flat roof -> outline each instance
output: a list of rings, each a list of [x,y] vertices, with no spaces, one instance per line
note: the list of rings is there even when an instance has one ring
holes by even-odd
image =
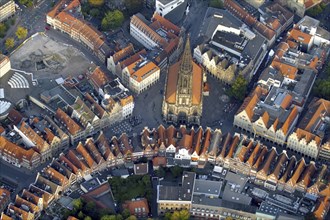
[[[211,194],[215,196],[219,196],[222,184],[222,182],[218,181],[204,180],[200,179],[196,179],[195,182],[194,189],[194,193],[202,194],[206,194],[210,195]]]
[[[240,188],[240,192],[242,190],[247,182],[247,177],[242,176],[238,174],[236,174],[232,172],[228,172],[225,178],[226,181],[227,179],[227,184],[229,183],[233,183],[238,187]]]
[[[250,205],[252,198],[249,196],[245,194],[239,193],[237,189],[233,188],[229,185],[227,184],[223,192],[222,199],[227,201],[231,201],[232,202],[241,204]]]
[[[217,198],[213,198],[207,197],[204,195],[194,195],[192,200],[192,204],[204,205],[209,206],[222,207],[239,211],[243,211],[245,212],[254,214],[256,212],[257,208],[253,206],[235,203],[230,201],[225,201],[221,199]]]

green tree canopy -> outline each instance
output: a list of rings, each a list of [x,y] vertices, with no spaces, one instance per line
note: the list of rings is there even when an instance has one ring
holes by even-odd
[[[93,17],[97,17],[100,16],[100,10],[97,8],[91,8],[93,9],[89,10],[89,14]]]
[[[16,31],[16,35],[18,38],[19,39],[23,39],[27,37],[27,34],[28,32],[26,28],[19,26]]]
[[[319,97],[322,98],[329,100],[330,100],[330,77],[329,79],[323,80],[319,80],[315,83],[314,88],[314,94]]]
[[[102,6],[104,4],[104,0],[88,0],[88,3],[93,6],[98,7]]]
[[[0,38],[3,38],[5,35],[7,30],[7,26],[3,23],[0,23]]]
[[[6,49],[10,49],[14,47],[15,46],[15,42],[14,38],[7,38],[5,42],[5,45]]]
[[[102,216],[101,219],[102,220],[117,220],[116,215],[104,215],[106,216]]]
[[[182,169],[181,167],[176,165],[176,166],[171,167],[170,170],[173,176],[174,177],[176,178],[182,175],[183,171],[183,167]]]
[[[89,216],[87,216],[83,219],[86,220],[91,220],[93,219]]]
[[[28,7],[32,7],[33,5],[33,0],[19,0],[19,3]]]
[[[246,79],[242,76],[240,74],[235,80],[229,91],[229,96],[230,96],[235,99],[240,101],[244,99],[245,97],[246,92],[248,83]]]
[[[120,27],[122,24],[124,20],[124,16],[122,12],[118,10],[113,10],[115,11],[110,11],[106,13],[104,18],[102,20],[101,25],[103,30],[108,30]]]
[[[132,15],[140,11],[143,7],[143,1],[139,0],[124,0],[124,3],[126,7],[129,14],[130,15]]]
[[[130,215],[130,211],[128,209],[124,209],[122,213],[123,218],[125,219],[129,217]]]
[[[308,10],[307,10],[306,14],[312,17],[315,17],[323,12],[323,8],[319,5],[317,5],[312,8]]]
[[[188,210],[184,209],[180,211],[174,211],[171,217],[171,220],[188,220],[190,218],[190,214]]]
[[[72,205],[73,203],[73,208],[76,210],[81,210],[83,207],[83,202],[81,198],[80,198],[73,200],[73,201]]]
[[[137,217],[133,215],[132,215],[127,218],[125,219],[128,220],[137,220]]]
[[[224,8],[222,0],[210,0],[209,5],[211,7],[223,9]]]

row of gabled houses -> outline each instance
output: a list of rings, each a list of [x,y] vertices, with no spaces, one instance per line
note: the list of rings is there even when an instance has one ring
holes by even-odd
[[[288,148],[314,159],[319,158],[329,160],[329,148],[327,144],[322,145],[322,141],[327,142],[325,139],[325,131],[330,125],[328,121],[329,113],[329,101],[324,99],[315,99],[311,101],[310,105],[306,106],[307,101],[312,88],[317,76],[318,71],[322,68],[330,52],[330,33],[319,26],[320,22],[310,17],[305,16],[290,30],[284,40],[278,44],[276,50],[269,59],[272,59],[271,64],[264,70],[260,76],[256,87],[246,98],[234,117],[234,126],[252,133],[255,135],[281,145],[286,145]],[[301,118],[303,120],[298,120],[301,114],[307,106],[307,110]]]
[[[110,53],[110,47],[106,43],[103,34],[85,21],[82,14],[81,9],[81,4],[79,0],[61,0],[55,5],[51,11],[47,13],[46,22],[55,29],[59,30],[64,33],[68,34],[71,38],[79,42],[88,49],[92,51],[92,53],[98,57],[102,63],[105,63],[107,57]]]
[[[93,173],[111,167],[133,162],[142,157],[152,158],[166,158],[166,166],[178,165],[185,167],[195,166],[202,167],[208,162],[225,167],[235,172],[250,176],[254,182],[271,190],[283,190],[291,193],[297,190],[305,193],[311,198],[315,200],[319,197],[319,193],[324,191],[327,176],[325,171],[328,167],[317,168],[314,162],[306,163],[303,158],[299,160],[294,156],[289,157],[285,151],[278,153],[275,148],[269,149],[260,143],[239,134],[231,135],[223,135],[219,129],[213,130],[209,128],[188,129],[182,125],[178,130],[173,126],[165,127],[161,125],[156,129],[144,128],[140,135],[135,134],[131,137],[124,133],[119,137],[106,138],[103,132],[93,138],[89,138],[84,142],[79,142],[74,149],[70,149],[62,153],[40,172],[37,175],[35,182],[30,185],[29,189],[24,189],[22,195],[16,197],[15,202],[9,205],[7,211],[2,215],[25,215],[24,219],[33,219],[38,216],[40,211],[47,207],[51,202],[59,198],[72,184]]]

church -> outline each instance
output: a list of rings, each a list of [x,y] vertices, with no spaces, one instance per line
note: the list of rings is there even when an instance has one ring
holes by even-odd
[[[203,105],[203,72],[200,66],[199,66],[192,60],[189,35],[186,41],[184,50],[180,60],[169,67],[165,89],[164,98],[162,106],[162,112],[164,121],[178,125],[184,124],[185,125],[200,125]]]

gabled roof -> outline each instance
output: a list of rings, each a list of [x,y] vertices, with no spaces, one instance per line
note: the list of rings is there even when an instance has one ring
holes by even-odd
[[[118,62],[124,59],[129,56],[131,56],[134,52],[134,47],[132,43],[129,43],[126,47],[118,51],[113,55],[112,55],[114,63],[117,64],[117,62]]]
[[[231,145],[230,145],[228,154],[227,154],[226,158],[232,158],[238,145],[240,140],[239,136],[235,135],[232,140]]]
[[[288,133],[289,129],[296,117],[297,117],[299,112],[298,111],[298,107],[296,106],[294,106],[290,113],[288,117],[285,121],[281,129],[282,129],[282,130],[285,136]]]
[[[79,142],[77,147],[76,148],[77,152],[78,152],[82,155],[86,162],[89,168],[93,168],[96,164],[92,157],[91,156],[81,142]]]
[[[60,121],[60,123],[64,124],[71,135],[74,135],[81,131],[82,129],[74,120],[65,113],[62,109],[58,108],[55,115],[55,118]]]
[[[297,128],[295,132],[297,136],[298,140],[300,140],[304,138],[305,139],[307,144],[311,142],[313,140],[315,141],[318,146],[320,146],[321,142],[321,138],[316,135],[313,134],[309,132],[299,128]]]
[[[88,78],[94,83],[97,88],[101,88],[102,87],[110,81],[110,80],[106,73],[103,71],[101,69],[98,65],[88,76]]]
[[[309,44],[311,42],[312,36],[308,34],[303,32],[296,28],[290,29],[292,30],[288,32],[288,34],[289,38],[287,39],[292,39],[296,41],[296,42],[300,42],[304,44]]]
[[[23,121],[19,129],[30,141],[32,141],[35,146],[34,149],[40,153],[41,153],[48,150],[49,148],[49,144],[33,130],[25,121]]]
[[[288,64],[282,62],[278,60],[274,59],[271,64],[270,66],[275,69],[279,71],[283,76],[293,80],[295,79],[298,72],[298,68],[295,67]]]
[[[295,186],[300,176],[305,168],[306,163],[305,162],[304,158],[302,158],[298,163],[296,167],[292,176],[289,181],[293,187],[294,186]]]
[[[103,162],[104,162],[104,160],[101,155],[97,148],[96,147],[94,143],[94,140],[92,138],[88,138],[85,143],[85,147],[88,151],[96,163],[99,164]]]
[[[277,162],[276,160],[276,165],[273,172],[270,174],[275,177],[276,180],[280,180],[279,179],[282,169],[283,171],[285,166],[287,159],[288,161],[288,155],[287,157],[286,151],[283,151],[278,157]]]
[[[123,207],[127,208],[129,211],[131,215],[138,215],[140,214],[139,210],[140,211],[144,214],[148,214],[149,212],[149,207],[147,199],[143,198],[144,199],[138,199],[130,201],[125,201],[123,205]]]

